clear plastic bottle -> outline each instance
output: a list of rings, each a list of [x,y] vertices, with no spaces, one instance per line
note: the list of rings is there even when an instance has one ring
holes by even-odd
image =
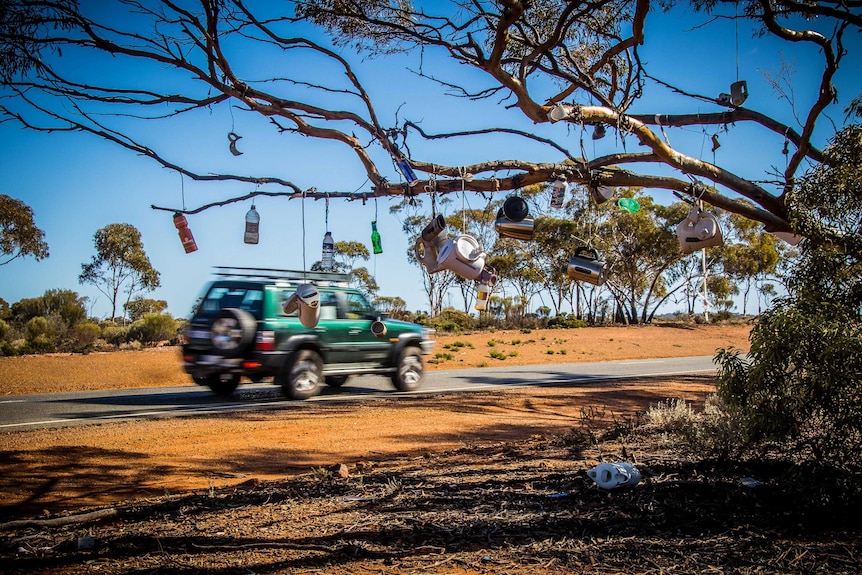
[[[327,231],[324,236],[322,248],[322,255],[321,266],[323,271],[328,272],[332,271],[333,267],[334,247],[334,241],[331,232]]]
[[[253,203],[251,208],[247,213],[245,217],[245,224],[244,243],[249,244],[258,244],[259,240],[259,227],[260,217]]]

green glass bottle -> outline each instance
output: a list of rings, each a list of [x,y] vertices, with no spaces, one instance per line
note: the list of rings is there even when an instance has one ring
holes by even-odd
[[[381,237],[377,229],[376,224],[376,220],[371,222],[372,229],[371,238],[373,249],[373,254],[379,254],[383,252],[381,241]]]

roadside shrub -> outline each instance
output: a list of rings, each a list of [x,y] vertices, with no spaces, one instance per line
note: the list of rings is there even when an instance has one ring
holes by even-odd
[[[439,314],[435,317],[431,318],[426,316],[421,318],[422,324],[435,329],[439,332],[458,333],[474,329],[476,321],[472,316],[464,312],[450,308],[446,308]]]
[[[578,318],[573,314],[569,314],[565,312],[561,312],[560,314],[548,320],[548,328],[582,328],[587,326],[586,322]]]
[[[26,328],[27,340],[31,341],[45,335],[48,329],[48,324],[47,319],[41,316],[31,318],[27,323]]]
[[[696,412],[689,403],[681,399],[667,400],[649,408],[644,415],[644,429],[651,434],[662,434],[665,441],[681,449],[684,453],[702,459],[725,461],[737,460],[752,449],[747,439],[745,430],[747,425],[742,418],[726,406],[718,395],[711,395],[705,400],[703,412]]]
[[[33,354],[52,353],[56,351],[56,345],[43,336],[39,336],[28,341],[21,347],[17,350],[19,355]]]
[[[117,326],[110,322],[106,327],[103,328],[102,336],[107,343],[118,347],[122,344],[127,343],[129,340],[130,326]]]
[[[73,350],[78,351],[91,348],[102,333],[101,328],[96,324],[92,322],[85,322],[75,325],[69,332],[70,342]]]
[[[18,349],[8,341],[2,341],[0,344],[0,356],[14,356],[18,355]]]
[[[4,339],[9,331],[9,327],[8,323],[1,319],[0,320],[0,340]]]
[[[177,337],[177,323],[169,314],[162,314],[148,313],[141,319],[132,324],[129,333],[129,339],[139,341],[144,344],[151,344],[157,342],[171,339]]]

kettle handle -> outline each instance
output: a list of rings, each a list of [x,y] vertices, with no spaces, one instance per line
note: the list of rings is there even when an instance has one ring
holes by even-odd
[[[581,246],[576,249],[575,253],[575,257],[584,257],[580,254],[586,253],[590,254],[593,260],[599,260],[598,252],[594,248],[590,248],[585,246]]]

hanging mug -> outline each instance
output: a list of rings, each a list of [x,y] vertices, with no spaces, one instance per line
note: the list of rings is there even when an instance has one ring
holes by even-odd
[[[476,302],[474,308],[478,311],[484,311],[487,309],[488,301],[490,297],[491,287],[488,283],[479,283],[477,286]]]
[[[466,279],[473,280],[478,279],[483,274],[485,259],[485,255],[480,249],[476,239],[466,234],[459,234],[445,242],[439,251],[437,264],[439,269],[447,269]]]
[[[605,266],[605,262],[599,259],[599,254],[595,249],[582,246],[576,250],[575,254],[571,259],[567,268],[567,273],[568,277],[574,280],[583,281],[597,285],[602,285],[606,279]]]

